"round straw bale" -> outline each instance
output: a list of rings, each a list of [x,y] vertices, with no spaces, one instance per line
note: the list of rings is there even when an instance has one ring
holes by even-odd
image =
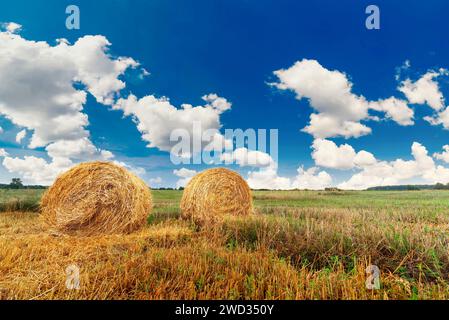
[[[108,162],[86,162],[75,166],[58,177],[54,183],[45,193],[41,202],[41,214],[43,219],[50,228],[63,233],[82,235],[128,233],[136,230],[145,225],[147,217],[150,213],[152,208],[152,197],[149,187],[139,178],[124,168]]]
[[[214,221],[226,214],[239,215],[247,215],[251,213],[253,208],[251,191],[245,180],[237,173],[231,170],[223,168],[215,168],[206,170],[193,177],[184,190],[180,205],[182,214],[182,217],[190,219],[196,222]]]

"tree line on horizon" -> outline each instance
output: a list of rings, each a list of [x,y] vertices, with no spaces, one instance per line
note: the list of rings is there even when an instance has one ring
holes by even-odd
[[[403,185],[381,186],[372,187],[365,189],[368,191],[402,191],[425,190],[433,190],[431,189],[440,190],[449,190],[449,183],[444,184],[442,183],[437,183],[433,185]],[[37,185],[24,185],[20,178],[13,178],[9,184],[0,184],[0,189],[45,189],[49,186]],[[184,190],[184,187],[175,188],[167,187],[161,187],[159,188],[152,188],[155,190]],[[325,188],[324,192],[325,191],[333,192],[344,191],[340,189],[335,187]],[[271,191],[268,189],[257,189],[257,191]],[[307,189],[303,190],[307,192]]]

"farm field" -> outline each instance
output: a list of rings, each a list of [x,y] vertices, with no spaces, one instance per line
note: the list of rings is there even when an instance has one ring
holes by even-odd
[[[153,213],[148,217],[148,225],[141,231],[127,235],[77,237],[53,234],[43,227],[37,212],[42,190],[0,190],[0,299],[449,299],[449,191],[362,191],[358,192],[254,191],[255,215],[248,217],[228,217],[213,227],[201,228],[180,219],[179,204],[182,191],[152,191],[155,202]],[[80,290],[66,289],[66,267],[76,265],[80,271]],[[380,271],[380,289],[366,289],[367,276],[366,267],[376,265]]]

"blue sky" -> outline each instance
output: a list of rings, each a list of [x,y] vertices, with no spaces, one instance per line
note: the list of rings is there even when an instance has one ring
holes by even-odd
[[[378,162],[385,161],[395,170],[399,169],[391,163],[397,159],[413,161],[411,147],[414,141],[425,147],[436,168],[419,166],[423,171],[434,170],[427,175],[411,176],[406,174],[393,181],[381,178],[381,183],[434,182],[438,164],[445,167],[444,155],[432,158],[433,153],[442,153],[444,145],[449,144],[449,132],[440,124],[431,124],[422,117],[435,115],[435,111],[425,103],[414,103],[398,88],[407,78],[413,84],[430,71],[448,67],[449,47],[446,15],[449,11],[448,1],[375,1],[232,1],[126,1],[122,0],[72,1],[18,1],[1,4],[0,22],[15,22],[23,27],[17,34],[27,40],[44,41],[55,47],[55,39],[64,38],[72,44],[85,35],[102,35],[111,43],[108,54],[114,58],[121,56],[130,57],[141,64],[138,69],[129,69],[118,77],[127,85],[119,94],[125,99],[131,93],[139,98],[149,95],[169,98],[172,105],[178,108],[184,103],[204,106],[203,95],[214,93],[232,103],[232,108],[219,116],[221,128],[274,128],[279,130],[279,157],[275,177],[295,178],[298,167],[317,167],[316,175],[324,171],[332,177],[331,185],[338,185],[367,168],[355,165],[328,166],[312,157],[314,139],[323,138],[339,146],[348,144],[357,152],[364,150],[372,154]],[[414,111],[413,125],[401,125],[391,120],[370,121],[365,119],[361,122],[371,128],[371,133],[358,137],[325,136],[318,137],[300,130],[309,124],[310,114],[317,111],[306,97],[298,101],[293,89],[282,89],[268,84],[281,82],[273,71],[289,68],[302,59],[315,60],[324,69],[344,74],[352,84],[351,92],[372,101],[394,97],[403,101]],[[89,140],[99,149],[111,151],[117,161],[124,162],[137,171],[146,180],[160,178],[156,186],[174,186],[179,178],[172,172],[182,168],[199,171],[207,166],[172,165],[167,151],[148,147],[131,116],[125,116],[121,110],[109,110],[88,93],[83,109],[89,120]],[[11,123],[11,116],[4,113],[0,120],[3,131],[0,137],[0,145],[12,159],[33,155],[51,161],[44,146],[30,149],[29,142],[34,129]],[[81,14],[81,30],[65,29],[65,7],[70,4],[78,4]],[[365,29],[365,7],[374,3],[380,8],[381,30]],[[21,176],[29,183],[38,182],[26,175],[21,167],[3,164],[0,168],[0,181],[6,182],[12,177]],[[448,93],[448,77],[442,73],[434,80],[444,98]],[[232,165],[244,175],[262,169]],[[20,143],[16,143],[16,134],[25,128],[28,134]],[[142,67],[151,74],[141,78]],[[365,173],[368,180],[375,170]],[[396,77],[402,65],[400,76]]]

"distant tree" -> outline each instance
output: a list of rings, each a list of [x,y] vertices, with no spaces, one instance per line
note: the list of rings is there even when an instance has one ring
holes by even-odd
[[[449,189],[449,184],[446,184],[446,185],[442,183],[437,183],[434,188],[437,189],[441,190],[448,189]]]
[[[23,188],[23,184],[20,178],[12,178],[12,180],[9,186],[10,188],[15,189]]]
[[[324,190],[328,192],[335,192],[342,191],[341,189],[334,187],[326,187]]]

